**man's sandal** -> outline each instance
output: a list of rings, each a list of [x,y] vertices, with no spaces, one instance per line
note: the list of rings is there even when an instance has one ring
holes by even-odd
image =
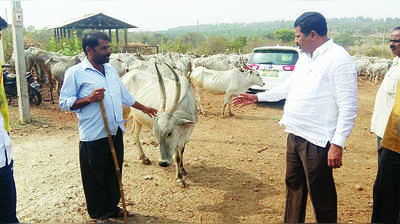
[[[124,216],[124,210],[122,208],[118,207],[117,209],[118,210],[108,215],[108,218],[123,218]],[[131,217],[135,216],[135,214],[131,212],[127,211],[127,217]]]

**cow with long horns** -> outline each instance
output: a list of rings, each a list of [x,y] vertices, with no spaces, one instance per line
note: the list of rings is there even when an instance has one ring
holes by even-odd
[[[188,187],[185,182],[183,176],[187,174],[183,166],[183,154],[186,144],[189,140],[194,126],[198,119],[198,116],[193,91],[191,86],[185,75],[179,76],[169,65],[165,64],[174,76],[169,79],[166,73],[163,78],[156,63],[155,70],[140,71],[136,70],[128,72],[121,79],[128,90],[138,101],[143,102],[147,105],[154,108],[160,108],[157,116],[153,119],[147,116],[140,111],[128,108],[124,108],[124,119],[127,120],[130,113],[134,123],[133,136],[139,151],[139,156],[143,163],[147,165],[151,163],[144,153],[139,138],[141,129],[143,125],[153,129],[153,133],[158,141],[160,149],[160,155],[159,166],[166,167],[171,164],[173,159],[175,159],[176,167],[176,178],[178,183],[184,187]]]

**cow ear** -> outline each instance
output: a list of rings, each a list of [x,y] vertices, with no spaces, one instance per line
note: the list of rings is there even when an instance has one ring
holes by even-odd
[[[193,121],[185,119],[177,119],[177,122],[175,122],[179,125],[182,125],[184,127],[191,127],[194,123]]]

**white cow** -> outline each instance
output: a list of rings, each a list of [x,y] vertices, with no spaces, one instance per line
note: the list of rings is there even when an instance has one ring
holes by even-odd
[[[232,101],[232,97],[236,96],[247,91],[250,86],[254,85],[258,85],[263,86],[264,84],[262,79],[258,73],[250,72],[242,72],[236,69],[225,71],[218,71],[210,70],[206,68],[202,67],[195,67],[192,73],[191,79],[196,91],[196,101],[201,113],[204,113],[204,110],[201,104],[201,93],[203,89],[204,89],[211,93],[216,94],[225,94],[224,98],[224,102],[222,110],[222,117],[224,117],[224,112],[227,105],[228,105],[229,116],[233,116],[231,109]]]
[[[119,58],[110,58],[110,60],[109,62],[113,68],[117,71],[118,75],[121,77],[129,71],[128,69],[128,65],[124,61]]]
[[[48,77],[50,84],[50,89],[51,99],[50,99],[54,104],[54,100],[53,91],[54,85],[53,81],[54,79],[57,83],[57,92],[58,96],[59,96],[62,84],[64,80],[64,75],[67,69],[80,62],[79,56],[67,56],[61,55],[63,56],[52,56],[47,60],[45,62],[45,70],[48,76]]]
[[[177,182],[184,187],[188,187],[184,181],[183,176],[187,174],[183,166],[183,154],[186,144],[189,140],[195,123],[197,122],[198,118],[192,87],[185,76],[178,76],[174,70],[168,66],[175,79],[163,79],[156,64],[154,71],[131,71],[124,75],[121,79],[128,90],[137,100],[145,104],[154,108],[160,108],[157,116],[154,120],[140,111],[124,107],[124,119],[127,120],[130,112],[134,123],[134,128],[133,133],[135,142],[139,149],[139,156],[143,163],[147,165],[151,163],[144,153],[139,138],[140,132],[143,125],[153,129],[153,133],[156,137],[158,141],[160,149],[160,156],[159,165],[163,167],[169,166],[175,158],[177,174],[176,172]],[[146,72],[150,74],[142,74]]]
[[[368,74],[367,78],[368,78],[376,84],[377,84],[379,79],[385,75],[389,68],[389,62],[385,61],[378,61],[380,60],[376,61],[372,64],[369,64],[368,68],[367,66],[367,74]]]

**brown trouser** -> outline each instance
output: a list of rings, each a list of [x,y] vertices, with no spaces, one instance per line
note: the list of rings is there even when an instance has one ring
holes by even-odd
[[[332,173],[332,168],[328,167],[327,158],[330,143],[324,148],[317,146],[298,136],[289,133],[287,141],[287,155],[286,180],[286,205],[284,222],[291,223],[304,223],[305,218],[308,192],[314,208],[316,221],[324,223],[337,223],[337,198],[335,185]]]

